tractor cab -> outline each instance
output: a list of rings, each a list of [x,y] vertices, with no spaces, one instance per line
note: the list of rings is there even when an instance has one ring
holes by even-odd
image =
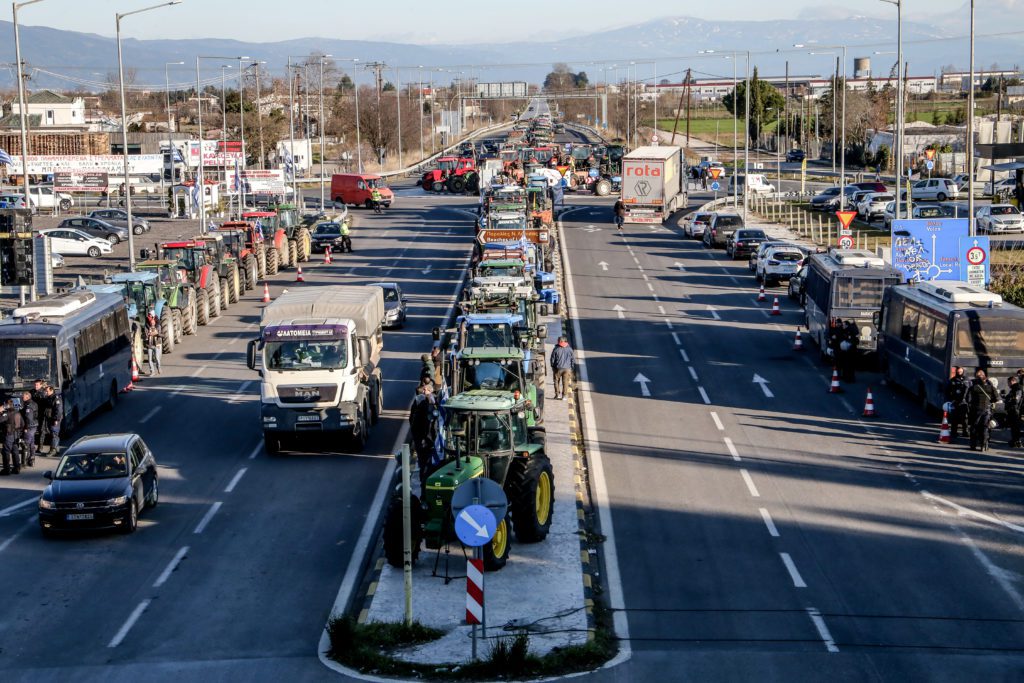
[[[191,278],[204,267],[208,264],[207,246],[203,241],[189,240],[185,241],[168,242],[161,244],[159,248],[160,254],[163,259],[174,263],[176,268],[186,272]]]
[[[132,273],[118,273],[111,276],[110,282],[122,285],[122,292],[127,304],[129,318],[144,322],[146,314],[150,309],[156,309],[158,298],[159,275],[154,272],[141,271]]]

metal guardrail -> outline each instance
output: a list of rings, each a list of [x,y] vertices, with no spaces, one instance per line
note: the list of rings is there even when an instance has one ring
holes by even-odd
[[[583,124],[571,123],[567,122],[563,125],[568,129],[572,129],[583,133],[596,139],[602,144],[607,144],[606,138],[595,128]]]

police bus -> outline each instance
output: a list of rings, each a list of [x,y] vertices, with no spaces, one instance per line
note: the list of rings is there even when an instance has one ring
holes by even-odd
[[[872,317],[880,308],[885,287],[903,282],[902,272],[886,265],[882,259],[865,250],[831,249],[826,253],[809,255],[805,291],[806,326],[810,336],[816,341],[823,355],[829,355],[828,342],[830,329],[835,319],[854,320],[860,332],[859,352],[873,352],[877,347],[877,327]]]
[[[976,286],[957,281],[934,281],[888,287],[883,300],[879,346],[879,356],[886,379],[907,389],[925,405],[940,407],[944,404],[946,386],[955,366],[965,367],[965,374],[970,377],[979,366],[1005,389],[1006,378],[1024,365],[1024,309],[1003,302],[1000,296]]]
[[[119,392],[131,382],[131,342],[126,304],[122,295],[77,289],[63,296],[43,299],[15,309],[12,317],[0,321],[0,392],[9,397],[31,389],[35,380],[42,379],[59,390],[63,399],[63,427],[71,431],[83,419],[103,406],[115,406]]]

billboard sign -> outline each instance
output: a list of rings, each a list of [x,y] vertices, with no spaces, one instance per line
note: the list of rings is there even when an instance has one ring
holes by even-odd
[[[893,221],[892,234],[892,265],[902,271],[906,281],[958,280],[962,278],[961,266],[962,260],[961,240],[968,237],[969,219],[906,219]]]
[[[287,193],[283,169],[268,169],[266,170],[245,170],[240,173],[244,193],[255,195],[270,195],[281,196]],[[232,168],[227,170],[227,191],[232,194],[236,194],[235,183],[235,170]]]
[[[107,190],[109,185],[109,173],[100,171],[87,171],[75,170],[73,171],[57,171],[53,175],[54,190],[58,192],[102,192]]]
[[[124,159],[122,155],[28,155],[28,173],[32,175],[46,175],[55,174],[63,171],[79,173],[88,172],[103,172],[113,175],[124,175]],[[132,175],[146,175],[163,173],[163,154],[142,154],[140,155],[128,155],[128,172]],[[7,166],[7,173],[14,175],[22,175],[22,157],[18,155],[12,158],[13,163]]]
[[[243,164],[240,142],[228,141],[226,148],[223,141],[215,140],[206,140],[202,141],[188,141],[185,158],[188,168],[195,168],[199,166],[200,150],[200,143],[202,148],[203,163],[205,167],[234,167],[236,162]]]
[[[623,158],[622,163],[622,200],[626,204],[662,205],[664,192],[664,181],[663,177],[664,165],[659,161]]]
[[[507,98],[514,97],[523,98],[527,96],[527,82],[506,82],[478,83],[476,89],[477,97],[482,98]]]

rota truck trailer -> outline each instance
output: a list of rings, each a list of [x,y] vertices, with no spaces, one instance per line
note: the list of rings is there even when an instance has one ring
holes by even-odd
[[[687,200],[682,148],[676,146],[646,146],[635,149],[622,158],[621,198],[625,206],[625,223],[662,223],[675,211],[685,207]]]
[[[247,351],[248,366],[261,374],[261,418],[265,444],[269,453],[276,453],[297,442],[321,440],[331,450],[340,450],[335,445],[339,437],[348,441],[356,451],[365,446],[371,425],[379,419],[383,404],[380,360],[383,344],[381,323],[384,317],[383,289],[375,286],[327,286],[284,293],[263,309],[259,339],[250,341]]]

